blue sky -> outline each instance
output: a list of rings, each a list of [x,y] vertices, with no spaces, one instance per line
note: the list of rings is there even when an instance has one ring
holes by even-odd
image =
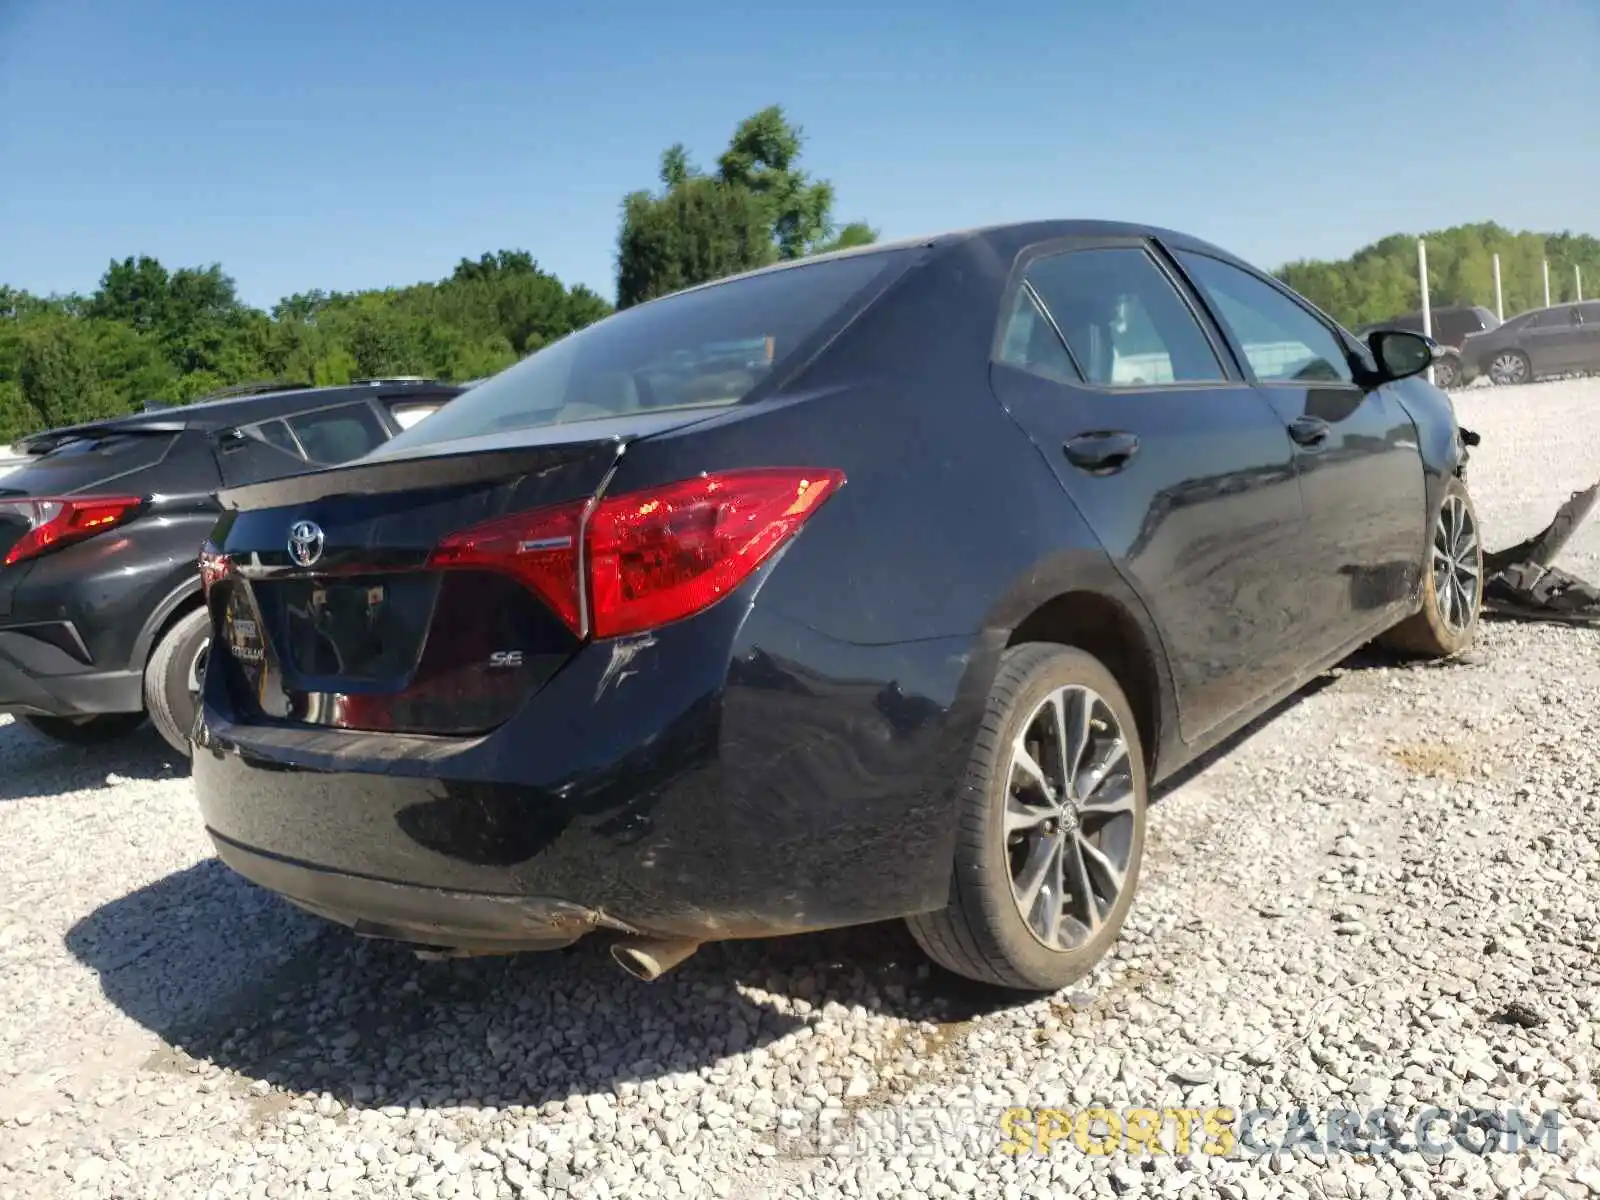
[[[1385,233],[1491,218],[1516,228],[1600,232],[1600,0],[1352,0],[1336,5],[1280,0],[877,4],[517,3],[512,0],[274,0],[0,0],[0,281],[42,292],[93,289],[110,258],[148,252],[172,266],[221,262],[248,301],[265,306],[291,291],[403,284],[446,275],[460,256],[523,247],[557,275],[612,296],[618,201],[629,190],[653,185],[660,150],[679,139],[709,165],[741,117],[777,101],[806,129],[808,167],[837,185],[839,219],[867,218],[891,238],[1038,215],[1117,217],[1167,224],[1207,237],[1268,267],[1297,256],[1338,257]]]

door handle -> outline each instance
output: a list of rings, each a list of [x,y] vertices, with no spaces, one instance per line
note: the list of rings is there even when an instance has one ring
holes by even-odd
[[[1121,469],[1137,452],[1140,444],[1137,435],[1125,432],[1098,432],[1080,435],[1069,439],[1062,445],[1066,457],[1073,465],[1091,473],[1110,473]]]
[[[1330,431],[1328,423],[1319,418],[1308,416],[1300,416],[1288,424],[1288,435],[1298,444],[1304,447],[1313,448],[1322,445],[1328,438]]]

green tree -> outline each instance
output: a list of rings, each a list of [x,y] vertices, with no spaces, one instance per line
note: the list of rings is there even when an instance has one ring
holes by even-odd
[[[617,259],[619,308],[777,260],[872,243],[878,234],[859,220],[837,228],[833,218],[834,189],[830,181],[813,179],[799,164],[804,143],[803,129],[791,123],[780,106],[772,105],[744,119],[736,129],[714,175],[699,171],[680,142],[663,151],[659,165],[660,193],[636,192],[624,198]]]
[[[328,293],[318,289],[302,293],[297,293],[282,299],[271,309],[271,316],[278,321],[314,322],[317,314],[329,303]]]
[[[38,322],[21,337],[17,382],[22,401],[36,418],[38,428],[69,425],[93,419],[104,414],[100,408],[100,386],[91,338],[84,326],[69,319],[56,318]]]
[[[1585,278],[1597,280],[1585,290],[1600,296],[1600,240],[1588,235],[1513,232],[1491,221],[1424,233],[1429,262],[1429,296],[1431,305],[1494,305],[1493,258],[1499,254],[1505,316],[1544,305],[1543,262],[1549,259],[1552,303],[1560,303],[1576,297],[1573,265],[1581,266]],[[1352,329],[1418,309],[1421,303],[1416,234],[1393,234],[1356,251],[1350,258],[1333,262],[1301,260],[1284,265],[1277,274],[1285,281]]]
[[[780,259],[794,259],[811,252],[831,238],[834,189],[830,181],[815,181],[798,166],[804,142],[803,129],[789,122],[780,106],[772,105],[746,118],[736,129],[729,146],[719,159],[719,178],[726,184],[747,189],[758,196],[767,210]]]
[[[89,299],[86,312],[89,316],[125,322],[141,333],[159,333],[167,327],[169,316],[169,274],[158,260],[146,255],[112,262],[102,277],[99,290]]]
[[[239,302],[233,280],[217,265],[170,270],[149,255],[112,261],[94,295],[38,297],[14,287],[0,286],[0,437],[7,439],[44,427],[137,411],[150,401],[186,403],[232,383],[269,381],[339,384],[360,377],[410,373],[459,380],[492,374],[536,349],[608,314],[611,306],[587,287],[566,288],[525,250],[499,250],[461,261],[449,279],[402,288],[344,294],[317,289],[294,293],[264,313]]]
[[[618,309],[624,308],[704,282],[769,264],[776,258],[768,209],[761,199],[748,189],[713,178],[696,176],[669,187],[660,197],[641,192],[626,197],[618,253]]]

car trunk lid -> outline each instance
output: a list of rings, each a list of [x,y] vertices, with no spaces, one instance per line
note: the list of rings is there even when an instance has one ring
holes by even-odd
[[[585,422],[432,446],[404,455],[374,454],[356,464],[222,492],[223,516],[212,536],[211,603],[221,622],[226,696],[238,721],[455,736],[483,734],[503,722],[580,648],[583,641],[568,614],[512,574],[468,562],[440,564],[434,552],[448,537],[510,513],[580,505],[595,495],[630,439],[706,418],[706,413]]]

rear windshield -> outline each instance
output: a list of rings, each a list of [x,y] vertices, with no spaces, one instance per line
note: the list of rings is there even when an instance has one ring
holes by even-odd
[[[176,435],[170,432],[151,433],[104,433],[73,439],[43,455],[31,457],[0,479],[0,495],[43,495],[60,494],[94,486],[128,472],[149,466],[162,460]]]
[[[568,336],[471,389],[389,443],[386,452],[505,431],[668,410],[732,405],[743,399],[884,273],[901,261],[906,251],[885,251],[848,256],[764,273],[670,296],[622,312]]]

